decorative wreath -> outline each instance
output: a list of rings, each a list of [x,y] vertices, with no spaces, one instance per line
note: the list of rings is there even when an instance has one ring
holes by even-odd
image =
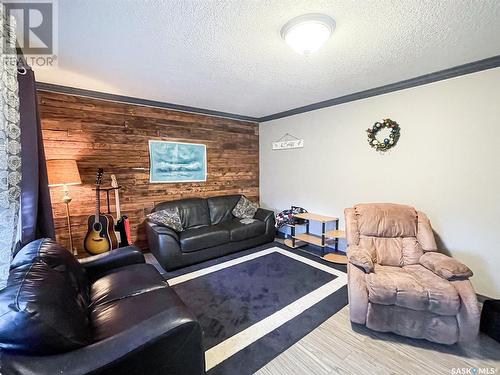
[[[384,119],[382,123],[376,122],[373,127],[366,130],[368,134],[368,143],[374,148],[378,151],[386,151],[395,146],[400,136],[400,126],[394,121],[390,119]],[[379,131],[384,128],[392,129],[388,137],[381,141],[376,136]]]

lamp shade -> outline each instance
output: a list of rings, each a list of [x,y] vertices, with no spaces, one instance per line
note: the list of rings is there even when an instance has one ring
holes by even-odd
[[[48,185],[52,186],[73,185],[82,184],[76,161],[69,159],[54,159],[52,160],[47,160],[48,180]]]

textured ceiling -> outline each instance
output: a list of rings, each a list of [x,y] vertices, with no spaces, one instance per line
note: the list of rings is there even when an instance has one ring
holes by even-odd
[[[39,81],[256,117],[260,117],[340,96],[407,79],[500,54],[500,0],[394,0],[358,1],[350,0],[321,1],[305,0],[230,1],[200,0],[142,0],[59,0],[59,68],[35,70]],[[337,26],[333,36],[319,52],[307,58],[294,52],[280,39],[279,30],[291,18],[309,12],[325,13],[336,20]]]

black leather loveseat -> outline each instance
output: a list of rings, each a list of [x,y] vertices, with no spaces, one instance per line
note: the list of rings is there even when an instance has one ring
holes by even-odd
[[[1,375],[20,374],[38,375],[73,374],[204,374],[204,355],[200,325],[175,293],[152,265],[145,264],[143,255],[133,247],[114,250],[109,253],[88,258],[80,263],[64,248],[51,240],[44,239],[33,242],[21,249],[15,256],[12,262],[7,287],[0,291],[0,371]]]
[[[167,227],[147,222],[146,225],[149,248],[162,266],[168,271],[199,262],[269,242],[274,241],[275,231],[275,219],[272,211],[259,208],[254,216],[255,222],[248,224],[243,224],[231,214],[242,195],[229,195],[209,198],[193,198],[160,203],[154,207],[153,212],[169,208],[178,208],[184,232],[177,232]]]

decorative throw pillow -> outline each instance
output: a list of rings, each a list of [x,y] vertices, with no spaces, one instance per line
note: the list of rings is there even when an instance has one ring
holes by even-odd
[[[253,218],[259,207],[258,204],[254,203],[249,200],[244,196],[242,196],[232,211],[232,214],[236,217],[241,219],[248,218]]]
[[[147,215],[147,219],[151,222],[160,225],[168,227],[172,229],[177,232],[180,232],[184,230],[182,226],[181,218],[180,217],[178,208],[169,208],[163,210],[157,211]]]

